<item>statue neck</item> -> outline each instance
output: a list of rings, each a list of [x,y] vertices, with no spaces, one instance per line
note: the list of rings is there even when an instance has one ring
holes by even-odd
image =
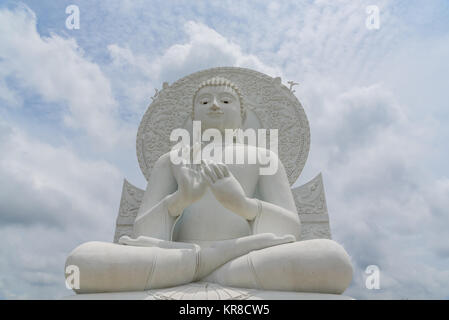
[[[205,130],[201,132],[201,137],[198,137],[200,140],[202,146],[204,146],[212,144],[219,146],[225,146],[233,144],[240,143],[240,142],[235,134],[234,133],[232,139],[227,138],[225,132],[225,130],[219,130],[219,131],[221,135],[221,142],[220,139],[215,139],[215,137],[213,137],[208,141],[203,141],[203,139],[202,138]],[[234,132],[240,128],[236,128],[238,129],[230,129]],[[231,142],[228,141],[233,141]]]

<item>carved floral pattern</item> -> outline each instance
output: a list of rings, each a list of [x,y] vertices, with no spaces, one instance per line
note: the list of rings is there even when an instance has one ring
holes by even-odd
[[[121,200],[120,205],[119,212],[116,223],[116,229],[114,237],[114,242],[117,243],[119,238],[124,235],[132,236],[133,226],[136,217],[144,194],[144,191],[136,187],[131,184],[125,179],[123,184]]]
[[[154,290],[146,291],[153,300],[242,300],[250,298],[254,290],[250,289],[245,289],[230,287],[226,287],[218,284],[207,282],[196,282],[172,288]]]
[[[298,213],[302,222],[301,229],[301,240],[305,240],[323,238],[331,239],[329,220],[326,203],[324,189],[321,172],[314,179],[299,187],[292,189],[292,193],[294,197]]]
[[[327,209],[323,184],[322,177],[321,173],[313,179],[307,183],[299,187],[291,189],[294,197],[298,212],[299,215],[308,214],[327,214]]]

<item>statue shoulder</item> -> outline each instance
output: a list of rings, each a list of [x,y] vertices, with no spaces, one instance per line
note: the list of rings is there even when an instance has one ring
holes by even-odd
[[[155,168],[170,167],[171,162],[170,161],[170,155],[172,151],[170,151],[166,153],[162,155],[161,155],[155,163],[155,164],[153,168]]]

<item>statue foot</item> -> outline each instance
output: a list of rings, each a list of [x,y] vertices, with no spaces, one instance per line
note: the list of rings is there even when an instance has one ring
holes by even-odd
[[[240,238],[236,240],[236,244],[240,244],[238,243],[249,240],[255,243],[259,249],[291,242],[295,242],[296,238],[292,235],[290,235],[278,236],[273,233],[260,233],[262,234],[258,234],[247,237]],[[258,249],[253,249],[256,250]]]
[[[135,239],[129,237],[125,235],[121,237],[118,241],[119,244],[126,245],[134,246],[149,247],[156,247],[166,249],[188,249],[199,250],[199,246],[195,244],[190,243],[178,242],[168,241],[150,237],[144,236],[140,236]]]
[[[195,279],[198,280],[211,273],[211,272],[225,263],[230,261],[236,258],[247,254],[253,251],[276,246],[293,242],[295,241],[295,237],[291,235],[281,236],[277,236],[271,233],[263,233],[239,238],[219,241],[214,242],[207,247],[201,248],[199,262]]]

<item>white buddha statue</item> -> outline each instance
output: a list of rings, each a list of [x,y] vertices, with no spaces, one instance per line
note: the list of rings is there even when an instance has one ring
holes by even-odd
[[[173,164],[169,153],[162,155],[154,165],[134,226],[134,237],[122,236],[118,243],[90,242],[81,245],[71,252],[65,265],[76,265],[80,272],[80,288],[74,291],[81,293],[139,291],[172,287],[201,280],[227,286],[254,289],[341,294],[350,284],[352,277],[352,269],[349,257],[342,246],[331,240],[321,239],[298,241],[300,234],[300,221],[284,167],[274,152],[268,151],[270,161],[278,161],[277,171],[271,175],[260,175],[261,163],[225,164],[224,154],[229,151],[246,156],[251,152],[267,154],[267,150],[257,147],[236,142],[228,144],[213,141],[217,148],[222,148],[223,160],[219,162],[205,158],[200,164]],[[215,128],[224,134],[225,129],[241,129],[246,114],[239,89],[229,80],[222,78],[213,78],[202,83],[194,95],[192,118],[201,122],[202,129]],[[171,150],[172,156],[180,150]]]

